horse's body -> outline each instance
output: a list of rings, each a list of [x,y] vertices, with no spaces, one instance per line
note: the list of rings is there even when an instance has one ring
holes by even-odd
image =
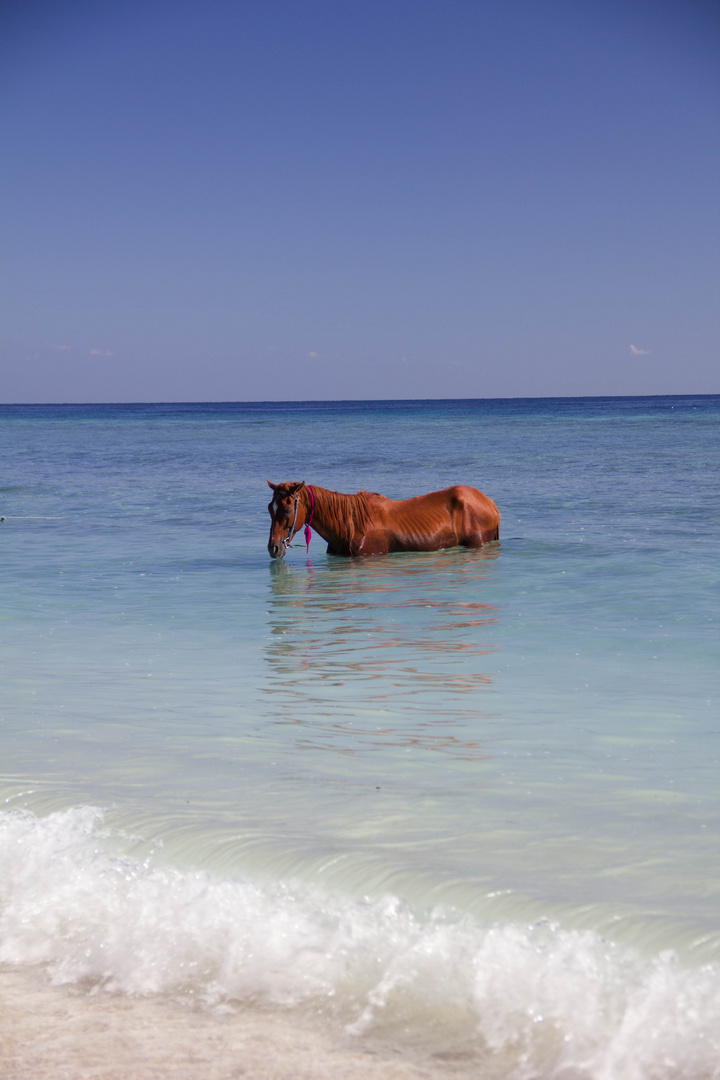
[[[268,481],[274,497],[268,507],[272,520],[268,549],[272,558],[283,558],[294,535],[305,525],[311,525],[328,544],[327,553],[345,556],[375,555],[404,551],[432,551],[459,545],[474,548],[499,538],[500,514],[494,502],[477,489],[469,486],[456,486],[407,500],[391,500],[379,494],[361,491],[353,495],[335,492],[301,482],[287,482],[275,485]]]

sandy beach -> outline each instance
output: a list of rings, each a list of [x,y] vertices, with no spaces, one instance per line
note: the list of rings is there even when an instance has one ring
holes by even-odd
[[[392,1047],[379,1050],[361,1046],[342,1034],[318,1030],[276,1013],[245,1009],[222,1014],[191,1009],[177,1001],[71,991],[47,985],[43,973],[0,969],[0,1076],[5,1080],[238,1080],[383,1080],[438,1080],[442,1077],[477,1080],[479,1074],[459,1051],[458,1059],[412,1063],[394,1060]]]

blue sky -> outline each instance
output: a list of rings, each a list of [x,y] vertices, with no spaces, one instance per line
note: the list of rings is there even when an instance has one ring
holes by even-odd
[[[95,0],[6,0],[0,15],[0,94],[3,117],[1,402],[254,400],[719,393],[720,8],[702,0],[341,0]]]

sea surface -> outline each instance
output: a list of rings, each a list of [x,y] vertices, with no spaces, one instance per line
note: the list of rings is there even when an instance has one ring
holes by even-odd
[[[0,971],[36,976],[69,1001],[100,996],[106,1009],[170,1002],[219,1025],[272,1015],[333,1040],[334,1050],[403,1063],[428,1075],[527,1080],[706,1080],[720,1077],[720,737],[718,607],[720,508],[720,396],[638,398],[0,407],[0,640],[4,673],[0,698]],[[404,498],[463,482],[481,488],[502,510],[501,541],[481,549],[354,559],[329,556],[316,533],[307,552],[300,535],[283,562],[268,559],[268,478]]]

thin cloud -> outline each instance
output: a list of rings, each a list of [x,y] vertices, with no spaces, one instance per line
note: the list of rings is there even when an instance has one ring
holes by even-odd
[[[630,349],[633,355],[648,355],[650,354],[649,350],[639,349],[635,345],[631,344]]]
[[[109,351],[103,350],[96,348],[90,349],[90,355],[95,356],[112,357],[113,353]]]
[[[71,347],[67,345],[52,344],[51,347],[53,350],[64,351],[70,351]]]
[[[309,359],[310,358],[316,359],[318,358],[318,354],[314,351],[310,351],[308,354]]]

